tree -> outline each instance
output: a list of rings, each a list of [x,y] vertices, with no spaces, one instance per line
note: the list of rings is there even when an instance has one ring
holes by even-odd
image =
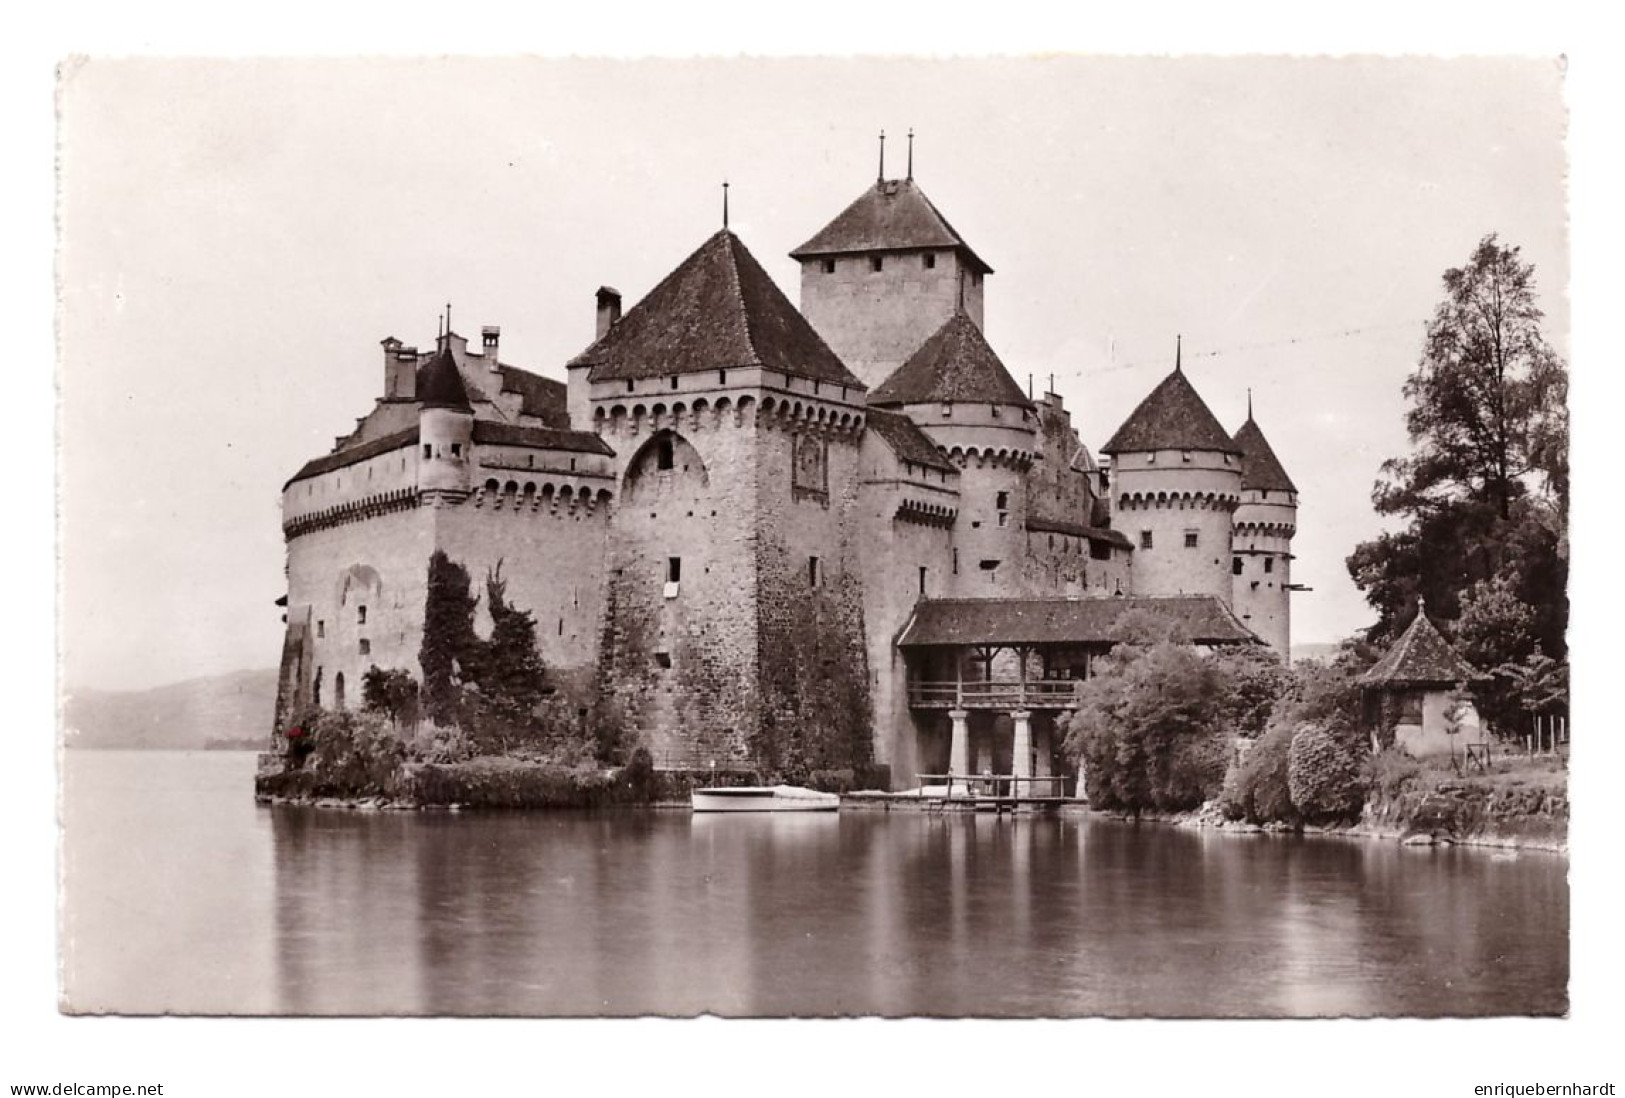
[[[1222,727],[1232,693],[1222,664],[1181,643],[1162,642],[1146,647],[1122,645],[1079,690],[1078,707],[1067,723],[1065,749],[1071,758],[1083,761],[1090,801],[1100,808],[1137,812],[1146,810],[1175,811],[1197,807],[1220,790],[1229,754],[1229,731]]]
[[[436,724],[447,725],[457,722],[460,679],[468,673],[479,644],[473,624],[477,598],[471,594],[469,577],[465,568],[449,559],[443,551],[436,550],[429,560],[423,636],[420,647],[419,660],[423,675],[422,691],[425,710]]]
[[[415,725],[419,718],[419,697],[418,684],[406,670],[398,668],[384,670],[375,665],[368,669],[363,678],[363,709],[386,714],[394,725]]]
[[[489,640],[485,642],[473,676],[483,694],[517,720],[526,719],[544,695],[545,667],[536,646],[536,628],[532,612],[515,607],[506,597],[506,582],[501,575],[502,561],[498,562],[486,577],[487,606],[492,620],[492,632]]]
[[[1567,596],[1568,427],[1566,366],[1543,339],[1533,267],[1491,233],[1480,242],[1467,265],[1444,273],[1444,296],[1427,328],[1421,360],[1404,386],[1412,453],[1385,462],[1372,494],[1378,513],[1406,518],[1406,527],[1359,545],[1347,560],[1350,575],[1380,615],[1370,639],[1391,639],[1408,623],[1418,595],[1424,596],[1431,612],[1447,621],[1462,612],[1464,594],[1479,583],[1501,576],[1535,615],[1531,628],[1542,649],[1558,659],[1566,652]]]

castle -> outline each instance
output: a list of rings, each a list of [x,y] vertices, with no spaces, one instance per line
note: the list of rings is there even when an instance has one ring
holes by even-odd
[[[1057,721],[1092,660],[1111,648],[1132,611],[1169,620],[1197,644],[1266,643],[1286,658],[1297,491],[1253,418],[1229,434],[1194,390],[1178,362],[1094,456],[1081,441],[1058,394],[1029,399],[983,334],[983,300],[990,267],[927,198],[910,175],[879,180],[790,255],[801,265],[799,310],[725,224],[626,312],[615,289],[597,290],[595,339],[566,366],[566,384],[502,362],[498,327],[483,327],[478,349],[449,326],[428,351],[384,339],[382,395],[349,435],[295,473],[282,490],[288,588],[275,747],[288,714],[306,705],[356,706],[368,667],[418,669],[429,556],[439,549],[479,578],[501,561],[510,602],[534,614],[544,664],[580,714],[609,714],[664,767],[750,766],[781,773],[874,762],[889,767],[894,788],[948,771],[1059,774]]]

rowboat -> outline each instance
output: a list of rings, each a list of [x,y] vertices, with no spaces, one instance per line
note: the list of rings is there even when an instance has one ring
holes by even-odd
[[[790,812],[833,811],[839,808],[839,795],[786,785],[768,787],[717,787],[694,790],[692,794],[692,812]]]

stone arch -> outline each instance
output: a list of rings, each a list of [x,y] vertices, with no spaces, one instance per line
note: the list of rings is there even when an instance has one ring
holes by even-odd
[[[671,413],[674,418],[681,418],[687,409],[686,405],[680,401],[674,403],[671,409]]]
[[[623,476],[621,492],[623,499],[630,500],[659,496],[682,490],[683,485],[688,485],[690,490],[708,485],[709,474],[703,458],[688,439],[673,429],[664,429],[654,433],[630,458]],[[739,407],[743,410],[746,402],[742,400]]]
[[[601,406],[594,409],[594,419],[601,421],[606,418],[606,414],[605,409]]]
[[[364,598],[375,598],[382,593],[382,583],[380,574],[370,565],[356,563],[345,569],[340,573],[336,586],[337,603],[342,606],[348,605],[352,598],[358,601]]]
[[[650,408],[650,413],[653,417],[657,418],[666,414],[668,410],[666,405],[662,402],[657,402]]]
[[[509,479],[503,486],[503,491],[505,495],[514,495],[518,493],[519,487],[517,481]]]
[[[716,401],[715,409],[719,414],[725,412],[731,408],[732,404],[729,397],[723,396]]]
[[[532,500],[536,492],[536,484],[532,481],[527,481],[523,486],[521,491],[524,498],[527,502]]]
[[[702,397],[695,400],[692,407],[692,411],[696,416],[709,409],[709,402]]]
[[[752,413],[757,406],[755,398],[747,395],[740,398],[737,405],[737,414],[742,417]]]
[[[642,403],[633,406],[631,414],[634,420],[642,418],[648,414],[648,408]]]
[[[607,488],[598,490],[596,497],[598,505],[606,507],[609,505],[612,499],[612,493]]]
[[[610,417],[613,420],[618,420],[627,416],[628,410],[624,404],[616,404],[611,408]]]
[[[761,405],[762,414],[772,414],[777,407],[777,403],[773,397],[769,396],[764,398]]]
[[[495,478],[490,478],[485,481],[484,488],[486,492],[495,493],[500,491],[500,482]]]
[[[346,683],[344,674],[341,670],[335,675],[334,684],[334,695],[335,709],[343,711],[346,707]]]

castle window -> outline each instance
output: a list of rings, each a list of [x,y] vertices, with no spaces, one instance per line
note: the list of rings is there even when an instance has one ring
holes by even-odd
[[[526,455],[526,468],[534,468],[534,455]]]
[[[818,556],[810,556],[808,559],[808,572],[809,586],[815,588],[819,587],[821,579],[820,570],[820,562]]]
[[[364,605],[358,605],[357,610],[358,624],[365,625],[367,621],[367,607]]]
[[[1264,562],[1264,573],[1273,573],[1274,557],[1265,557]]]
[[[727,385],[727,372],[724,368],[718,371],[718,385]]]
[[[956,546],[952,551],[952,559],[951,570],[953,575],[959,575],[959,551]]]
[[[926,594],[927,570],[927,566],[918,566],[918,593],[922,596]]]
[[[316,634],[319,639],[325,637],[325,620],[318,620]]]
[[[557,634],[562,637],[563,631],[564,620],[562,617],[558,619]]]
[[[345,709],[345,678],[342,672],[338,672],[335,677],[334,689],[335,699],[335,707],[340,710]]]
[[[942,405],[941,414],[945,417],[951,417],[953,413],[952,410],[953,407],[951,402],[945,401]]]
[[[358,643],[359,654],[363,656],[370,655],[370,640],[365,638],[361,638]]]
[[[1186,530],[1184,533],[1184,548],[1197,548],[1199,543],[1199,533],[1195,530]]]
[[[659,651],[655,653],[655,658],[657,665],[662,669],[670,669],[672,665],[670,653],[666,651]]]
[[[1003,528],[1008,527],[1009,512],[998,512],[997,523],[998,527]]]
[[[972,273],[972,284],[975,286],[980,286],[982,282],[982,275],[980,271]]]
[[[670,438],[662,438],[657,445],[657,470],[671,470],[674,466],[674,448]]]
[[[1001,415],[1000,409],[998,405],[990,405],[991,416],[998,419]]]
[[[670,389],[675,390],[678,388],[678,377],[674,375],[670,379]]]
[[[831,274],[835,272],[836,266],[836,260],[832,258],[825,258],[822,262],[822,266],[824,273]]]
[[[460,443],[455,443],[455,442],[450,445],[451,454],[454,459],[461,456],[462,447]]]
[[[1143,550],[1148,550],[1153,548],[1153,532],[1150,530],[1140,530],[1140,548]]]
[[[1187,450],[1188,451],[1182,451],[1182,461],[1189,464],[1192,460],[1192,452]]]
[[[872,256],[870,260],[871,268],[872,272],[880,272],[883,268],[883,256]]]
[[[432,444],[423,444],[423,459],[432,459]]]
[[[316,671],[313,681],[312,690],[312,704],[319,707],[321,703],[321,694],[324,669],[319,666]]]
[[[996,582],[997,578],[997,570],[1001,562],[996,559],[984,559],[979,562],[979,568],[983,571],[987,573],[989,582]]]
[[[1154,452],[1150,452],[1146,454],[1146,464],[1154,464],[1156,460],[1156,456]]]
[[[1244,565],[1243,558],[1238,556],[1233,558],[1232,567],[1232,575],[1239,576],[1243,574]]]
[[[668,557],[666,581],[671,584],[679,583],[681,579],[682,562],[679,556]]]
[[[999,491],[996,495],[996,509],[1001,510],[1007,510],[1009,506],[1009,495],[1008,491]]]
[[[571,472],[575,472],[577,469],[577,458],[571,457],[569,467]]]
[[[923,257],[923,267],[928,270],[936,268],[936,257],[934,253],[926,253]]]

